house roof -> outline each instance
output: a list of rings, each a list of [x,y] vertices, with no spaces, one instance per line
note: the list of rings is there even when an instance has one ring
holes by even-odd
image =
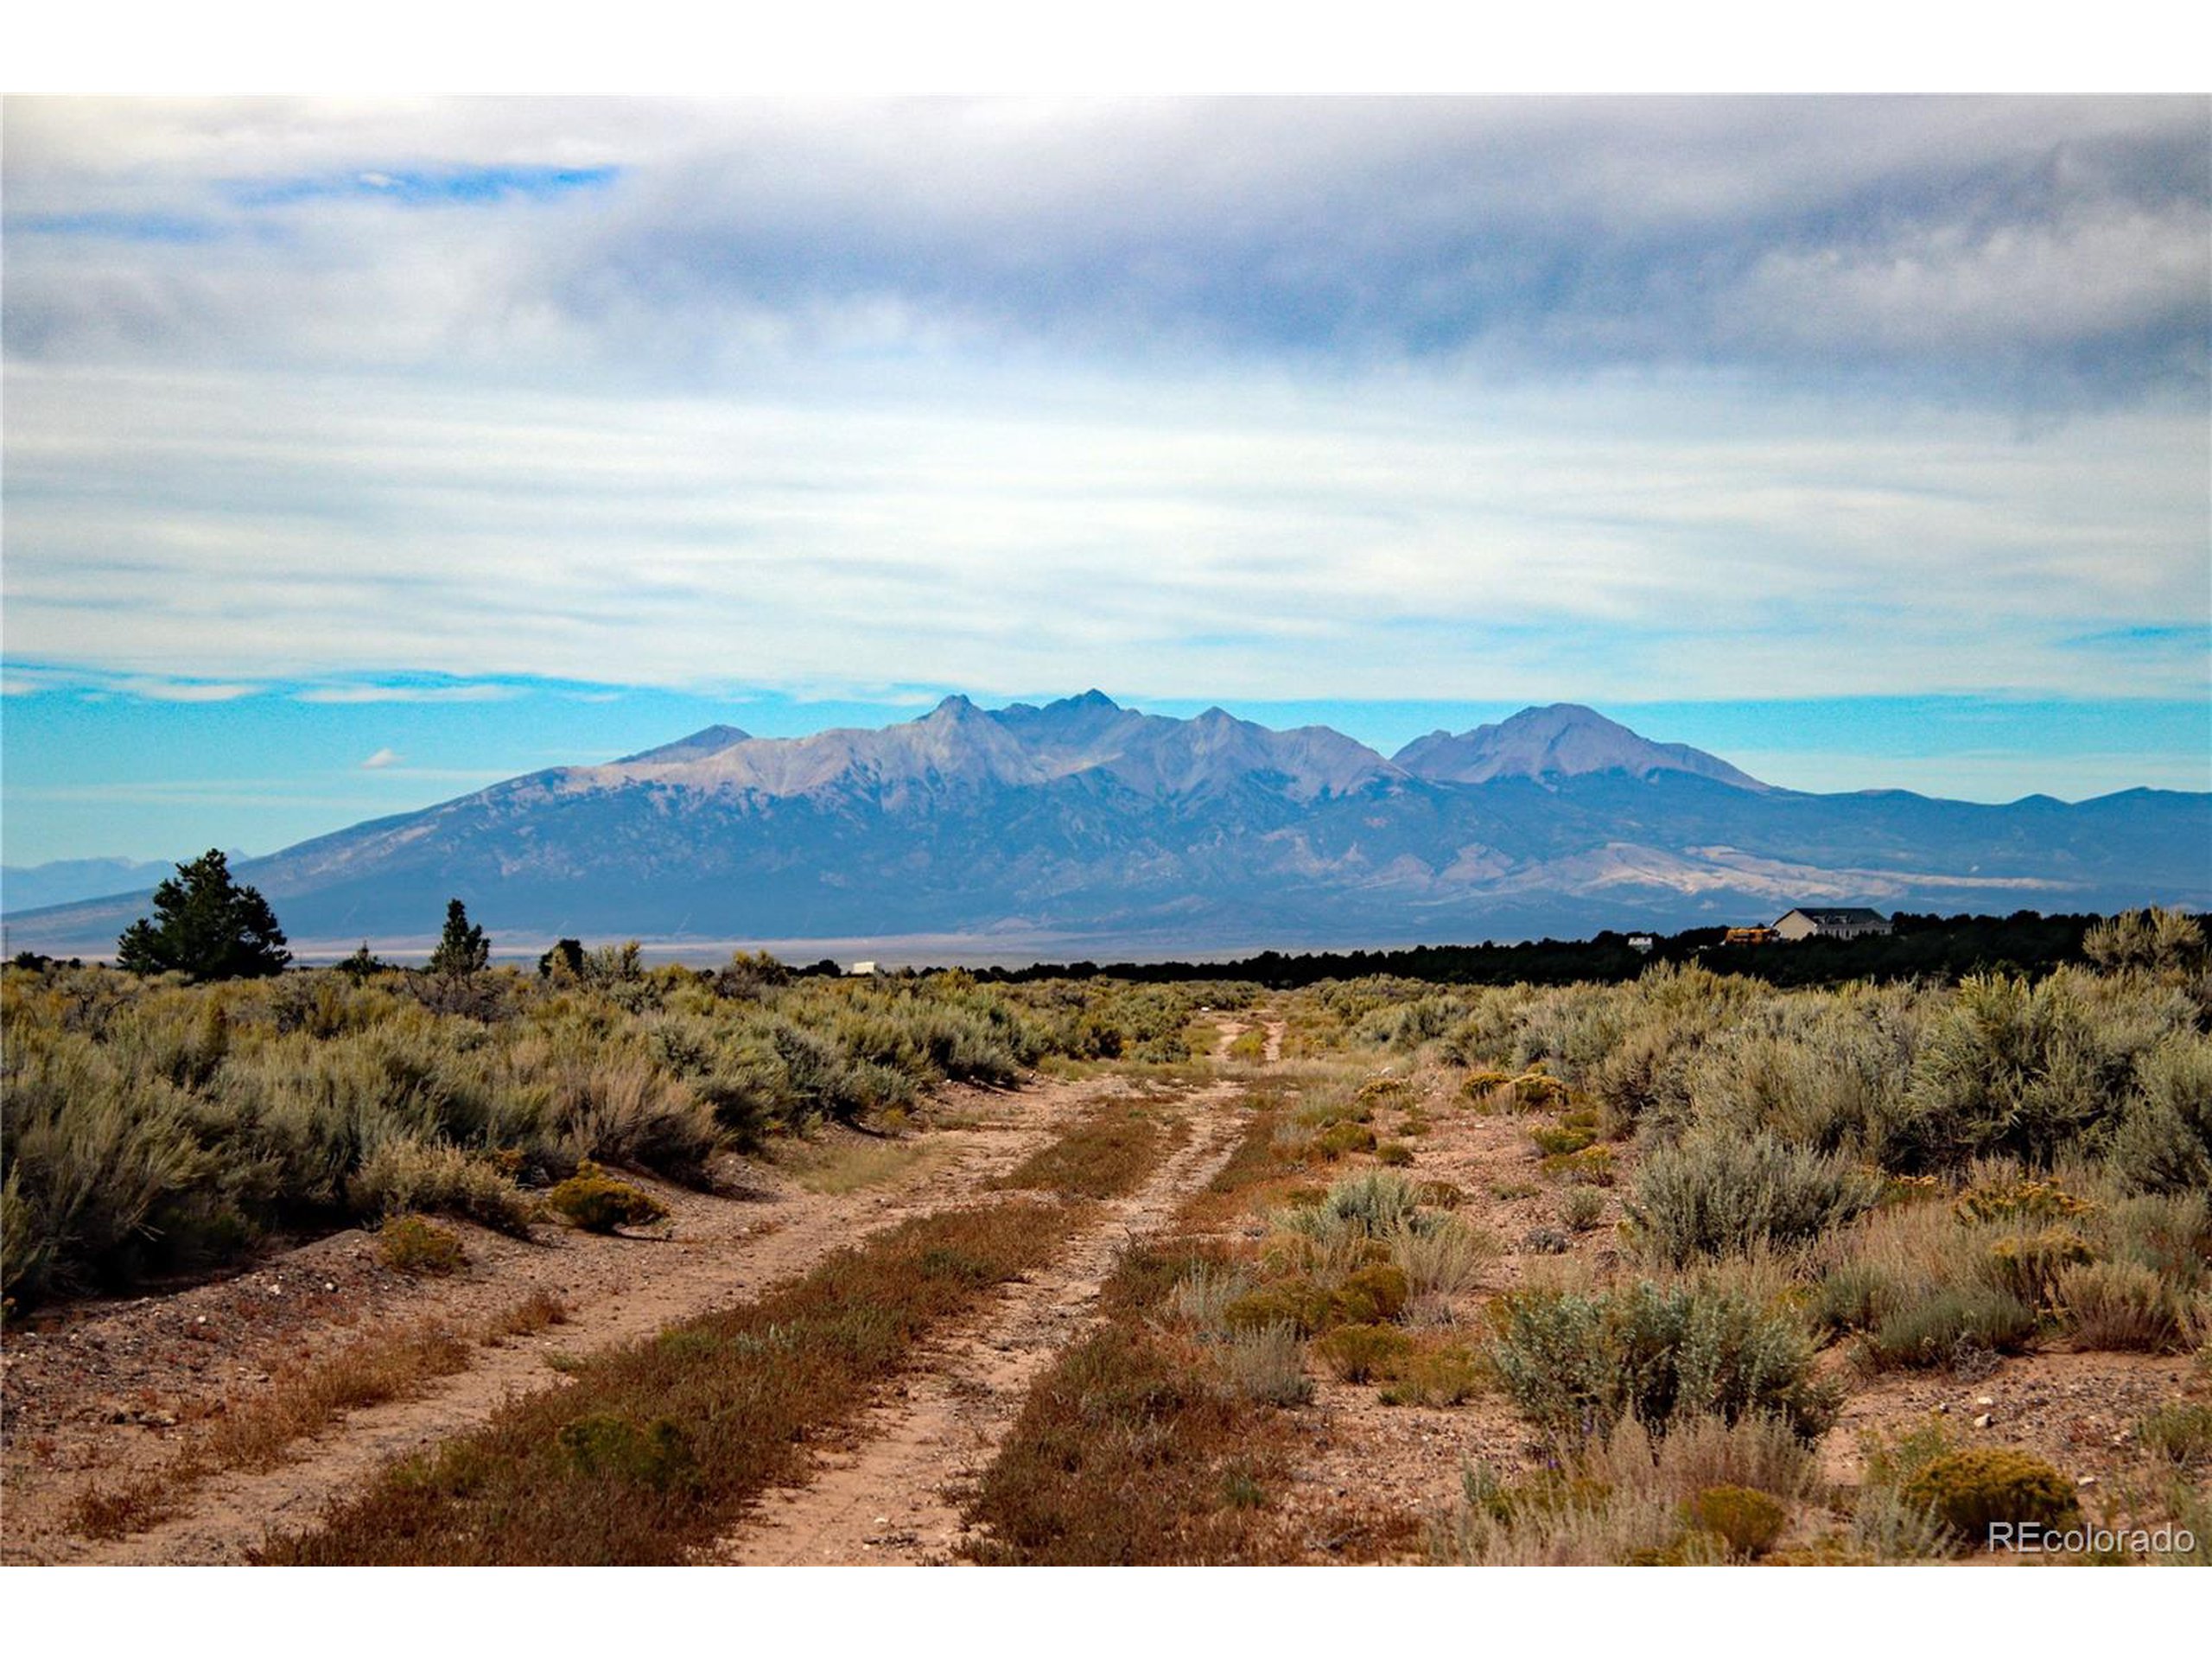
[[[1819,925],[1844,925],[1870,922],[1881,922],[1888,919],[1877,911],[1865,907],[1825,908],[1801,907],[1789,913],[1802,915]]]

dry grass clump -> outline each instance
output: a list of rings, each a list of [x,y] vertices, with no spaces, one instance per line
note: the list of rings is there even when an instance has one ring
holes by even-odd
[[[1474,1287],[1485,1268],[1503,1251],[1497,1237],[1447,1211],[1428,1206],[1440,1194],[1432,1184],[1419,1184],[1388,1169],[1374,1169],[1340,1179],[1313,1202],[1293,1205],[1275,1212],[1272,1221],[1287,1239],[1306,1243],[1293,1265],[1325,1285],[1356,1268],[1387,1260],[1403,1276],[1408,1298],[1456,1294]]]
[[[2134,1439],[2146,1451],[2175,1465],[2190,1465],[2212,1461],[2212,1403],[2176,1402],[2158,1408],[2140,1419],[2134,1428]]]
[[[2016,1166],[1984,1165],[1950,1203],[1910,1202],[1885,1208],[1829,1241],[1815,1299],[1816,1314],[1828,1327],[1854,1334],[1859,1357],[1876,1369],[1952,1364],[1978,1355],[2020,1352],[2045,1338],[2065,1337],[2077,1347],[2183,1352],[2201,1339],[2196,1302],[2211,1283],[2212,1207],[2201,1194],[2120,1197],[2098,1175],[2024,1178]]]
[[[290,1444],[321,1430],[340,1413],[418,1395],[433,1381],[466,1369],[470,1363],[468,1342],[441,1321],[430,1321],[392,1336],[366,1338],[324,1358],[280,1371],[264,1392],[216,1421],[207,1440],[207,1455],[222,1467],[258,1469],[273,1466]]]
[[[1164,1126],[1157,1114],[1145,1107],[1110,1100],[1092,1109],[1073,1128],[1032,1154],[994,1184],[1001,1189],[1043,1191],[1074,1198],[1103,1199],[1124,1197],[1136,1190],[1173,1147],[1188,1136],[1188,1124],[1180,1119]]]
[[[1476,1287],[1486,1269],[1503,1255],[1503,1244],[1495,1235],[1455,1216],[1423,1217],[1423,1224],[1401,1226],[1388,1239],[1393,1263],[1405,1274],[1411,1300],[1459,1294]]]
[[[1296,1559],[1267,1524],[1268,1492],[1283,1481],[1287,1459],[1271,1413],[1212,1379],[1186,1356],[1136,1328],[1114,1324],[1065,1351],[1036,1384],[965,1511],[977,1535],[964,1553],[984,1564],[1096,1566],[1252,1563]]]
[[[1231,1389],[1246,1400],[1273,1406],[1294,1406],[1307,1403],[1313,1397],[1313,1384],[1305,1373],[1306,1344],[1294,1324],[1281,1322],[1233,1329],[1227,1341],[1216,1351],[1215,1359]]]
[[[541,1287],[488,1319],[479,1333],[479,1341],[485,1346],[497,1346],[508,1338],[535,1334],[547,1328],[566,1323],[569,1316],[567,1302],[555,1292]]]
[[[1255,1288],[1253,1278],[1243,1266],[1201,1260],[1193,1263],[1174,1283],[1162,1304],[1166,1315],[1205,1336],[1217,1336],[1228,1332],[1227,1310]]]
[[[286,1367],[251,1395],[235,1402],[167,1466],[117,1489],[93,1484],[79,1495],[68,1516],[71,1529],[89,1538],[111,1540],[144,1530],[181,1510],[189,1493],[217,1473],[230,1470],[263,1471],[276,1465],[296,1443],[321,1433],[345,1412],[421,1395],[437,1380],[468,1368],[469,1344],[442,1322],[431,1321],[391,1334],[356,1342],[326,1357]]]
[[[1977,1224],[1961,1220],[1949,1205],[1913,1204],[1885,1209],[1868,1217],[1831,1246],[1839,1259],[1823,1273],[1815,1295],[1816,1315],[1828,1328],[1855,1334],[1859,1358],[1875,1370],[1955,1364],[1970,1355],[2021,1352],[2033,1343],[2040,1328],[2037,1306],[2019,1294],[2060,1266],[2076,1247],[2040,1228],[2026,1232],[2005,1223]]]
[[[940,1148],[908,1141],[868,1140],[808,1149],[793,1157],[799,1185],[810,1192],[835,1197],[911,1179],[941,1166],[945,1156]]]
[[[2156,1352],[2184,1351],[2194,1344],[2190,1305],[2156,1272],[2134,1262],[2096,1262],[2067,1268],[2058,1277],[2056,1300],[2077,1344],[2087,1349]]]
[[[1689,1414],[1656,1437],[1631,1417],[1593,1438],[1561,1464],[1509,1485],[1479,1464],[1466,1471],[1461,1504],[1431,1524],[1429,1545],[1433,1560],[1481,1565],[1713,1565],[1757,1559],[1774,1547],[1791,1513],[1818,1496],[1813,1453],[1786,1420],[1756,1414],[1731,1422],[1707,1414]]]
[[[861,1411],[879,1383],[904,1369],[925,1333],[976,1308],[994,1287],[1048,1260],[1081,1215],[1065,1206],[1017,1201],[917,1219],[828,1260],[803,1279],[746,1306],[673,1325],[654,1338],[581,1361],[566,1388],[510,1401],[483,1429],[395,1469],[305,1535],[274,1539],[256,1559],[293,1564],[672,1564],[718,1532],[764,1488],[799,1475],[806,1438]]]

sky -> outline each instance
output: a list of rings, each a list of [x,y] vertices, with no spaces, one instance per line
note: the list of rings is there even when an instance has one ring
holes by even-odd
[[[1379,747],[1570,700],[1796,789],[1900,788],[1980,800],[2212,784],[2212,99],[1944,98],[7,99],[0,112],[5,505],[0,604],[0,840],[8,862],[276,847],[545,766],[607,759],[721,720],[766,736],[911,717],[954,690],[990,705],[1101,690],[1149,711],[1330,724]]]

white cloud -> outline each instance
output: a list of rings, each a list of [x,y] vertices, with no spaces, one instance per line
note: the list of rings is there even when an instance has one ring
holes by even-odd
[[[358,685],[315,686],[293,693],[296,702],[323,704],[414,703],[447,703],[506,701],[520,694],[513,686],[486,683],[426,686],[365,683]],[[403,658],[355,658],[362,668],[387,667],[404,662]],[[326,667],[340,660],[335,654],[323,659]],[[279,575],[272,585],[282,585],[283,577]]]
[[[1170,695],[1600,698],[1999,690],[2152,696],[2201,695],[2202,653],[2087,652],[2081,635],[2202,619],[2212,542],[2201,390],[2207,244],[2202,100],[1359,103],[13,103],[6,110],[10,221],[107,214],[137,234],[10,232],[6,650],[158,696],[223,698],[283,678],[309,703],[466,702],[513,696],[494,676],[820,691],[874,680],[1007,691],[1099,683]],[[394,184],[444,167],[621,167],[609,188],[492,208],[400,208]],[[236,185],[290,179],[370,184],[268,207],[242,205]]]
[[[253,683],[231,683],[139,677],[118,682],[111,689],[130,695],[155,701],[181,702],[222,702],[257,695],[266,688]]]
[[[374,770],[393,766],[404,760],[404,756],[385,746],[379,748],[359,763],[360,768]]]
[[[123,375],[19,369],[10,378],[10,654],[181,681],[307,680],[309,702],[468,702],[516,695],[493,678],[412,682],[404,676],[535,676],[603,684],[753,684],[807,692],[873,680],[1006,691],[1098,683],[1170,695],[1598,698],[2008,690],[2170,696],[2202,690],[2196,654],[2080,649],[2085,633],[2201,616],[2209,547],[2202,424],[2149,410],[2086,415],[2030,439],[1998,416],[1758,396],[1728,383],[1459,393],[1406,378],[1379,385],[1053,378],[863,402],[770,386],[752,397],[607,398],[359,387],[335,405],[320,379],[287,375]]]

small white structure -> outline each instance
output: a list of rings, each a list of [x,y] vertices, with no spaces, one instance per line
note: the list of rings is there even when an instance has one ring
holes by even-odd
[[[1872,935],[1888,935],[1891,931],[1891,920],[1874,910],[1860,907],[1842,908],[1798,908],[1789,912],[1772,925],[1772,930],[1784,940],[1796,941],[1811,938],[1852,938]]]
[[[1630,948],[1640,953],[1648,955],[1655,947],[1656,942],[1654,936],[1648,934],[1633,934],[1627,937],[1626,944]]]
[[[854,962],[847,970],[849,976],[874,976],[878,971],[877,963],[872,960]]]

